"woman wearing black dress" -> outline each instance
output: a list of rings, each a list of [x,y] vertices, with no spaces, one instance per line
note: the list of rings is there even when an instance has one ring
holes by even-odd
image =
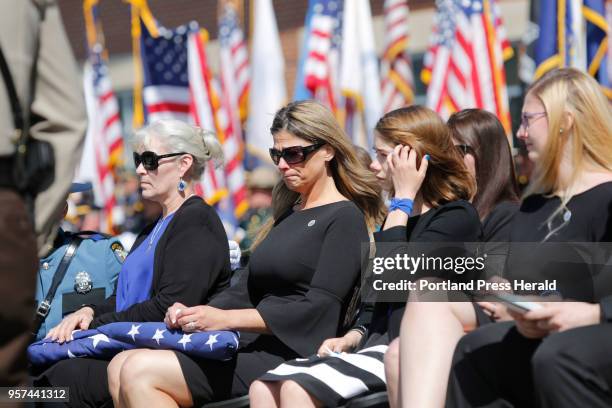
[[[338,335],[344,325],[345,316],[351,314],[348,307],[360,277],[362,243],[369,243],[367,223],[373,225],[379,220],[383,207],[379,189],[372,174],[364,172],[348,139],[329,110],[312,101],[293,102],[276,113],[271,129],[275,145],[269,152],[282,175],[282,180],[274,189],[273,222],[264,232],[251,256],[248,271],[238,283],[205,306],[186,307],[177,303],[168,310],[166,321],[169,328],[180,328],[187,332],[206,330],[240,330],[241,345],[235,358],[228,363],[193,359],[179,352],[152,350],[136,350],[122,353],[113,360],[109,369],[109,385],[116,406],[189,406],[246,394],[250,383],[266,371],[289,359],[309,355],[326,338]]]
[[[399,396],[400,346],[401,341],[401,369],[403,406],[439,406],[443,404],[447,383],[439,380],[448,375],[454,349],[457,342],[464,333],[493,320],[486,314],[493,306],[488,303],[481,303],[487,310],[478,304],[470,302],[408,302],[402,323],[400,339],[391,344],[385,356],[385,365],[390,406],[400,406]],[[518,191],[510,148],[503,126],[494,114],[480,109],[467,109],[451,115],[447,123],[450,129],[455,146],[462,155],[467,168],[476,179],[477,191],[472,201],[483,224],[482,241],[486,242],[486,254],[506,252],[512,218],[518,209]]]
[[[456,348],[448,389],[447,406],[456,407],[492,406],[591,407],[610,406],[612,402],[612,362],[611,297],[593,298],[584,302],[557,302],[543,303],[540,309],[521,314],[511,312],[514,322],[486,325],[463,337]],[[518,242],[612,242],[612,108],[594,79],[574,69],[561,69],[549,73],[530,87],[525,99],[518,137],[526,143],[530,159],[536,164],[535,173],[526,197],[513,221],[509,239]],[[533,249],[532,254],[516,256],[511,252],[508,261],[509,266],[537,262],[543,251]],[[559,290],[563,296],[576,290],[578,274],[576,280]],[[573,267],[579,273],[580,263]]]
[[[376,256],[394,256],[384,251],[384,243],[399,242],[424,243],[447,242],[477,242],[480,232],[480,223],[476,211],[468,201],[474,193],[474,182],[451,138],[448,128],[435,112],[418,105],[392,111],[380,119],[375,129],[375,142],[376,158],[371,166],[384,189],[393,197],[388,216],[380,232],[373,234],[378,245]],[[385,388],[383,356],[389,342],[399,335],[399,326],[406,302],[388,303],[378,301],[372,309],[363,307],[356,326],[341,337],[327,339],[318,350],[319,357],[313,356],[306,361],[295,360],[282,365],[264,375],[250,390],[251,407],[290,406],[334,406],[356,395]],[[393,200],[413,200],[413,210],[397,209]]]

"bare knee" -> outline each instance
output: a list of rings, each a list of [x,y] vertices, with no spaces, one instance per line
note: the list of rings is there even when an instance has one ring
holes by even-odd
[[[154,364],[155,360],[150,358],[148,351],[142,349],[142,351],[134,353],[125,359],[120,369],[119,376],[119,381],[121,385],[121,391],[122,393],[141,387],[147,387],[150,383],[151,377],[159,368],[159,366]]]
[[[258,381],[254,381],[249,388],[249,395],[250,405],[253,407],[264,407],[279,406],[279,385],[275,381],[274,383]]]
[[[120,372],[124,362],[127,356],[124,354],[127,352],[121,352],[112,359],[107,368],[108,381],[109,389],[112,395],[114,395],[118,392],[120,384]]]
[[[283,406],[291,404],[295,404],[295,406],[310,406],[319,407],[323,404],[307,392],[304,388],[294,381],[290,380],[282,383],[280,391],[280,395],[281,403]]]
[[[399,363],[400,347],[400,343],[399,338],[397,338],[391,342],[386,352],[385,353],[384,358],[385,370],[387,367],[391,367]]]

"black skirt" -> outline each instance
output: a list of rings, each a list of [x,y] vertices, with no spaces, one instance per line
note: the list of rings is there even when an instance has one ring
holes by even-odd
[[[267,371],[289,360],[299,357],[297,353],[287,347],[275,337],[267,335],[248,335],[254,340],[250,343],[248,339],[241,339],[241,346],[235,358],[227,362],[223,362],[200,359],[195,359],[180,352],[174,351],[177,357],[187,385],[192,397],[195,407],[208,402],[217,401],[247,395],[251,383],[257,379]]]

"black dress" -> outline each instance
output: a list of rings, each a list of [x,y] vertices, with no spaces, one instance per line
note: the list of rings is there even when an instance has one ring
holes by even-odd
[[[373,305],[363,305],[356,324],[368,327],[369,333],[364,345],[355,353],[346,353],[324,357],[312,356],[305,360],[299,359],[290,361],[275,368],[259,378],[264,381],[281,381],[294,380],[326,406],[334,406],[363,393],[384,390],[386,386],[384,372],[383,358],[390,341],[398,336],[406,302],[398,303],[377,302]],[[376,243],[405,242],[435,243],[440,242],[477,242],[481,232],[481,225],[477,212],[469,202],[460,200],[430,210],[424,214],[409,217],[407,225],[391,228],[374,234]],[[392,254],[380,254],[378,248],[376,256],[392,256]]]
[[[228,287],[231,273],[229,261],[228,241],[222,224],[215,210],[204,202],[200,197],[191,197],[177,211],[161,237],[155,250],[153,277],[150,298],[143,302],[133,305],[124,311],[115,312],[115,295],[111,296],[102,304],[95,306],[95,317],[89,328],[113,322],[124,321],[144,322],[149,321],[163,321],[167,308],[177,301],[189,306],[205,303]],[[60,361],[41,373],[34,373],[33,382],[35,386],[57,386],[70,387],[70,406],[79,407],[92,407],[111,402],[111,397],[108,389],[107,372],[108,361],[83,358]],[[144,242],[155,225],[151,224],[139,235],[132,249]]]
[[[248,271],[236,284],[209,303],[210,306],[226,310],[256,308],[272,333],[268,335],[241,333],[241,346],[234,360],[224,363],[193,359],[180,352],[176,354],[195,405],[247,394],[250,383],[268,370],[287,360],[312,354],[325,338],[334,337],[341,333],[347,309],[360,277],[362,253],[361,246],[368,243],[368,234],[363,215],[354,203],[346,200],[295,212],[290,211],[278,220],[268,236],[251,255]]]
[[[610,346],[610,323],[582,327],[550,335],[543,339],[527,339],[517,331],[512,321],[484,326],[463,337],[456,348],[448,388],[447,407],[501,406],[508,407],[540,406],[544,407],[609,406],[612,402],[612,371],[612,354]],[[612,242],[612,182],[606,182],[572,197],[562,212],[549,224],[549,218],[561,203],[559,198],[534,195],[526,198],[515,216],[510,233],[511,241],[533,243],[531,254],[515,251],[510,252],[508,264],[517,266],[537,263],[545,250],[537,246],[542,242],[566,243]],[[574,279],[573,284],[560,288],[560,292],[575,291],[580,282]],[[561,251],[573,250],[573,246],[566,246]],[[582,295],[589,295],[583,291],[588,285],[581,288]],[[573,269],[579,269],[580,265],[576,262]],[[567,255],[558,252],[559,257]],[[571,216],[564,216],[569,211]]]

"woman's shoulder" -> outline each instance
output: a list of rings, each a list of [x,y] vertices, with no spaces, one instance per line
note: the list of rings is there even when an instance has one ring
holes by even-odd
[[[520,207],[520,203],[517,201],[502,201],[493,207],[489,213],[484,220],[483,224],[494,223],[500,220],[511,219],[516,213]]]
[[[215,209],[206,203],[202,197],[195,196],[188,199],[177,212],[174,218],[176,219],[176,223],[182,225],[191,225],[195,224],[200,225],[216,225],[223,229],[221,221]]]
[[[518,211],[520,204],[514,201],[503,201],[494,207],[483,221],[482,232],[482,240],[486,242],[492,241],[497,242],[503,242],[508,241],[509,237],[511,224],[514,217]]]
[[[472,220],[474,219],[479,220],[478,214],[476,210],[472,204],[466,200],[458,200],[454,201],[447,202],[441,205],[430,210],[432,218],[434,217],[451,212],[455,214],[461,213],[468,217],[468,220]]]

